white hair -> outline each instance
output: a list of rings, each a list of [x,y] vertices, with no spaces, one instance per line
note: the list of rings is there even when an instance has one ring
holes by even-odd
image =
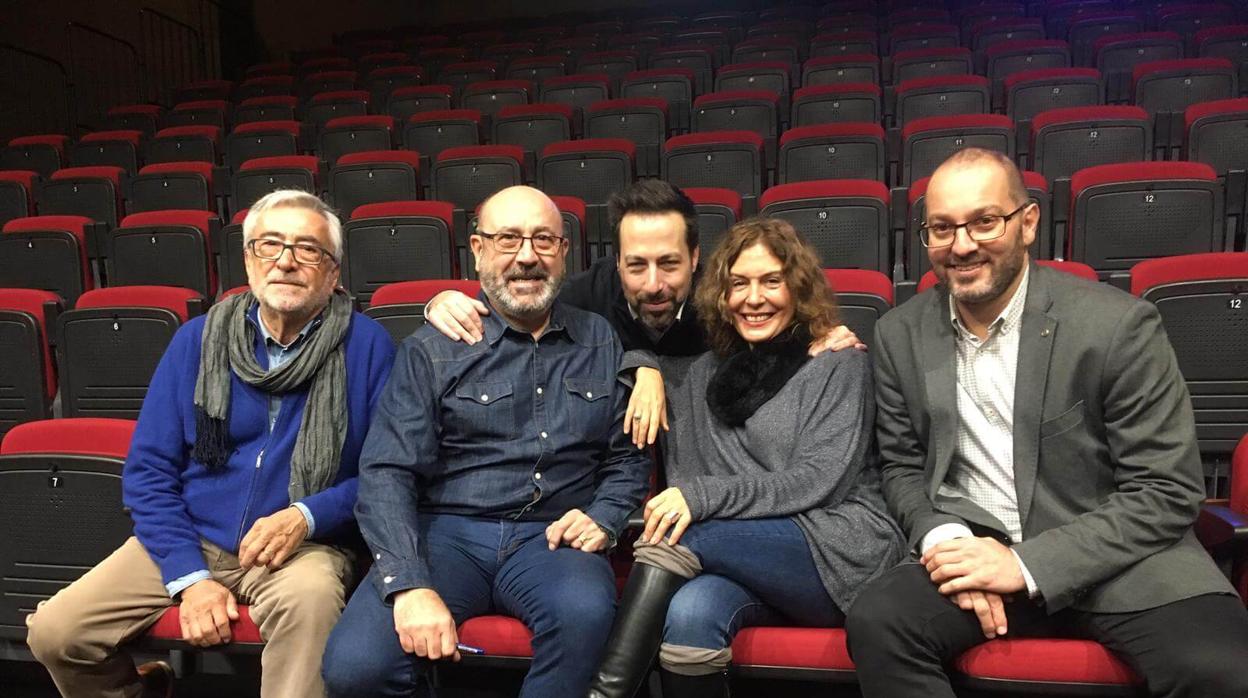
[[[342,226],[339,218],[331,207],[318,197],[305,191],[296,189],[279,189],[265,195],[251,206],[243,222],[244,244],[251,240],[255,231],[256,223],[260,216],[272,209],[284,207],[299,208],[313,211],[319,214],[326,220],[333,254],[340,263],[342,259]]]

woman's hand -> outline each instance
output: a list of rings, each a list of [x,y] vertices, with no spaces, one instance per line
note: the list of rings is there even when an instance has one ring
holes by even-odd
[[[652,545],[657,544],[670,529],[670,535],[667,541],[670,545],[676,545],[682,535],[691,523],[691,515],[686,501],[680,489],[676,487],[669,487],[649,500],[645,507],[645,528],[640,538]]]
[[[660,425],[664,431],[669,429],[666,408],[665,392],[662,375],[656,368],[638,367],[635,374],[634,385],[625,414],[624,433],[632,436],[633,442],[639,450],[655,442]]]

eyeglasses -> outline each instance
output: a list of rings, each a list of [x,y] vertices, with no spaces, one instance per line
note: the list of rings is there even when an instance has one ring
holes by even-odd
[[[337,262],[336,258],[328,251],[321,247],[310,243],[286,243],[279,240],[262,238],[258,238],[248,241],[247,246],[252,255],[259,259],[267,261],[276,261],[284,254],[287,249],[291,250],[293,258],[298,264],[306,266],[318,266],[327,258]]]
[[[1005,223],[1029,206],[1033,202],[1029,201],[1008,214],[984,214],[964,223],[939,222],[921,226],[918,231],[921,242],[927,248],[941,248],[954,245],[958,228],[965,228],[969,237],[976,242],[987,242],[1001,237],[1005,231]]]
[[[506,254],[518,253],[522,247],[525,240],[530,240],[534,253],[545,256],[555,255],[566,241],[564,237],[548,233],[538,233],[528,236],[505,232],[499,233],[488,233],[479,231],[475,234],[492,241],[497,251]]]

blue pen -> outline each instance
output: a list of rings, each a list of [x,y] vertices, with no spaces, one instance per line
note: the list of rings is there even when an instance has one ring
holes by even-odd
[[[457,643],[457,650],[462,653],[474,655],[484,655],[485,651],[484,649],[467,645],[462,643]]]

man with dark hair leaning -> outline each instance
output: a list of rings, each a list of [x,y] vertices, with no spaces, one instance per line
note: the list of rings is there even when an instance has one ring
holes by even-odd
[[[1038,207],[1028,199],[1019,171],[1007,157],[988,150],[966,149],[949,158],[930,179],[922,239],[941,285],[887,314],[877,325],[874,347],[878,434],[885,498],[919,558],[894,568],[867,588],[852,606],[847,623],[849,645],[865,697],[953,696],[945,666],[962,652],[993,637],[1053,636],[1087,638],[1103,643],[1141,674],[1151,696],[1216,698],[1248,695],[1248,676],[1239,665],[1248,654],[1248,612],[1190,530],[1204,494],[1190,399],[1158,314],[1151,305],[1113,288],[1033,264],[1027,255],[1040,221]]]
[[[678,188],[659,179],[643,179],[610,198],[609,215],[615,235],[617,256],[596,259],[588,270],[569,278],[559,296],[564,303],[599,314],[610,322],[628,355],[627,369],[637,368],[624,426],[638,447],[654,443],[658,430],[667,426],[663,385],[657,356],[696,356],[708,350],[692,303],[687,302],[695,284],[699,259],[698,215],[694,203]],[[481,339],[482,318],[488,311],[484,304],[454,290],[437,294],[426,306],[427,321],[449,337],[473,343]],[[857,337],[843,325],[813,343],[811,353],[859,346]]]
[[[43,605],[29,619],[28,643],[65,697],[134,698],[145,689],[132,661],[120,646],[143,633],[172,604],[179,603],[183,639],[206,648],[229,642],[239,602],[246,602],[263,638],[261,697],[309,698],[325,695],[318,668],[324,644],[343,607],[354,573],[354,557],[343,544],[358,543],[352,512],[356,497],[358,455],[394,356],[392,341],[377,323],[352,309],[351,300],[337,288],[343,236],[338,218],[317,196],[287,189],[268,194],[252,206],[244,222],[244,259],[251,291],[218,302],[206,315],[180,327],[152,377],[125,465],[122,494],[134,520],[134,536],[109,557]],[[169,695],[169,685],[143,695]]]
[[[326,649],[323,672],[332,697],[410,696],[426,680],[427,660],[457,659],[457,625],[473,617],[498,611],[521,619],[533,633],[533,660],[520,695],[532,698],[584,695],[613,620],[616,594],[613,571],[604,556],[645,494],[650,461],[630,445],[622,427],[627,391],[616,379],[623,351],[606,320],[557,300],[568,247],[558,209],[548,197],[529,187],[508,187],[482,205],[480,228],[469,238],[489,312],[482,321],[482,340],[471,344],[447,338],[429,326],[404,340],[362,454],[358,520],[375,560],[370,577],[353,595]]]

